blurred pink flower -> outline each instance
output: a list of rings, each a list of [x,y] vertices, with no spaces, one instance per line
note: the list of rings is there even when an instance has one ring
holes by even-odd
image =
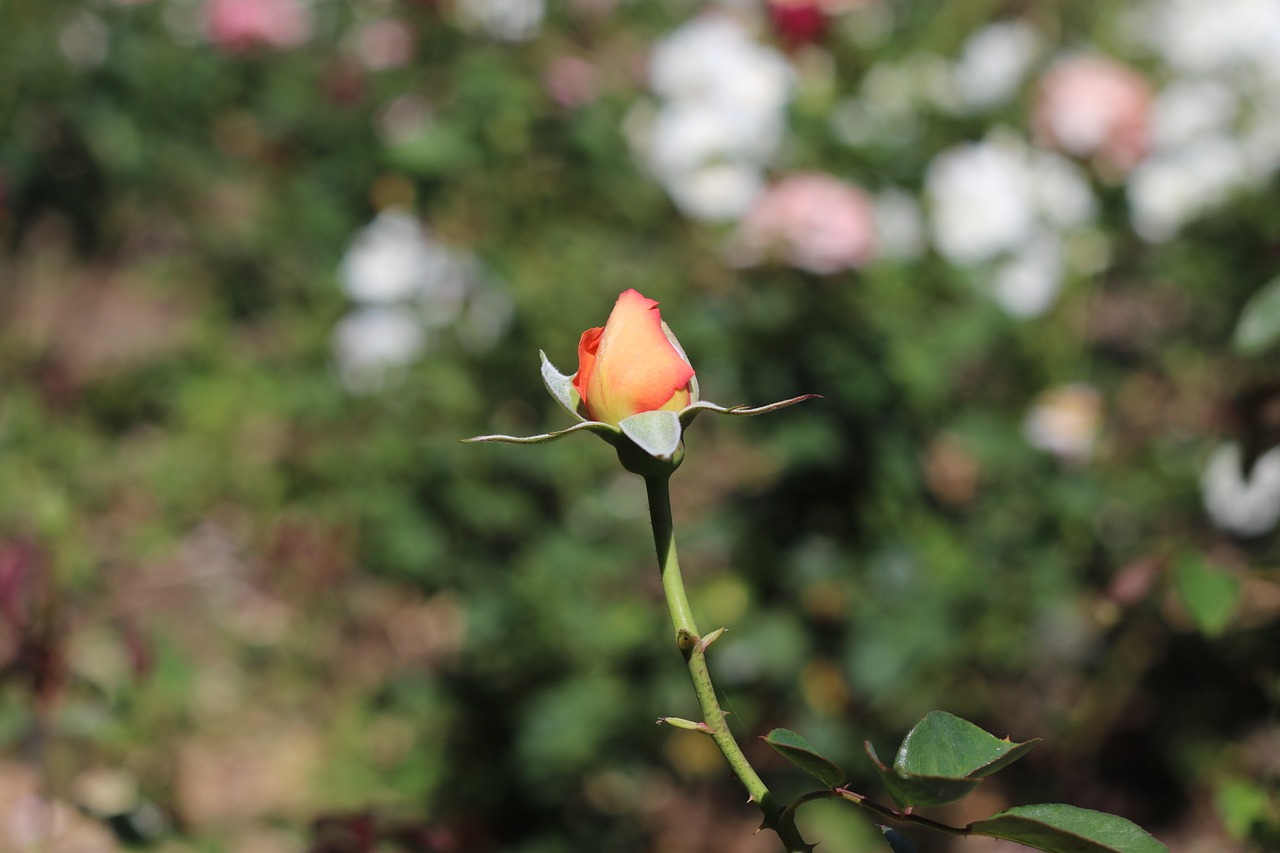
[[[1148,153],[1152,86],[1143,76],[1128,66],[1109,58],[1082,56],[1059,61],[1040,81],[1033,110],[1032,123],[1036,141],[1072,155],[1095,159],[1098,166],[1111,173],[1122,174],[1133,168]]]
[[[413,33],[405,23],[395,18],[382,18],[362,25],[354,34],[353,42],[355,53],[366,67],[374,72],[402,66],[412,58],[414,44]]]
[[[801,173],[782,178],[757,198],[739,226],[738,239],[747,263],[753,263],[762,256],[776,258],[790,265],[819,274],[829,274],[865,264],[874,254],[876,229],[872,204],[861,189],[823,173]]]
[[[542,80],[544,88],[552,99],[562,106],[568,108],[576,108],[592,102],[599,96],[599,70],[591,63],[578,57],[563,55],[555,58],[549,63],[543,74]]]
[[[242,52],[258,47],[285,49],[301,45],[310,38],[312,31],[312,20],[309,8],[300,0],[208,0],[205,9],[209,38],[218,48],[232,52]]]

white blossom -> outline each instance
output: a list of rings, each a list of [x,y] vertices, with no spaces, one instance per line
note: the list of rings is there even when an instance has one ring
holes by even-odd
[[[410,310],[399,306],[375,306],[355,309],[339,322],[333,333],[333,348],[340,378],[347,389],[354,393],[373,393],[386,387],[421,354],[426,344],[426,332],[417,315]]]
[[[1017,318],[1030,318],[1042,315],[1054,304],[1060,290],[1065,267],[1061,244],[1056,234],[1048,231],[1041,231],[1011,258],[998,266],[993,275],[993,296],[1007,313]]]
[[[1216,527],[1246,536],[1260,535],[1273,528],[1280,519],[1280,447],[1270,449],[1258,458],[1250,471],[1246,473],[1243,466],[1243,452],[1238,443],[1230,442],[1221,445],[1211,454],[1202,475],[1201,484],[1204,506]]]
[[[353,300],[372,303],[382,303],[411,298],[427,289],[451,260],[438,246],[428,239],[420,222],[408,213],[397,211],[379,213],[374,221],[359,233],[343,257],[339,272],[344,291]]]
[[[392,385],[444,330],[449,330],[462,347],[478,352],[492,348],[511,321],[512,307],[509,297],[491,281],[480,263],[468,254],[448,246],[426,230],[417,218],[403,212],[382,212],[354,238],[341,263],[338,274],[344,291],[355,305],[333,330],[332,347],[339,377],[351,393],[374,393]]]
[[[628,117],[625,127],[634,151],[685,214],[694,219],[729,222],[742,216],[764,185],[764,169],[774,162],[786,130],[786,108],[793,88],[794,72],[782,53],[755,40],[738,18],[713,11],[696,17],[661,40],[652,53],[649,72],[651,87],[660,100],[656,107],[639,104]]]
[[[955,91],[964,106],[975,109],[997,106],[1007,102],[1016,94],[1032,64],[1041,50],[1041,40],[1036,30],[1024,20],[1016,19],[994,23],[976,32],[966,41],[960,58],[952,70]]]
[[[494,40],[509,42],[521,42],[531,40],[539,34],[545,13],[545,0],[460,0],[456,8],[463,24],[482,30]]]

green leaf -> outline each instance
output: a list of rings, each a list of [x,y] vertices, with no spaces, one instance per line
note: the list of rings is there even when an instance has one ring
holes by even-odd
[[[1257,355],[1271,348],[1280,338],[1280,278],[1276,278],[1260,289],[1243,307],[1234,332],[1233,345],[1237,352],[1246,355]]]
[[[1250,780],[1238,778],[1229,778],[1219,784],[1215,793],[1215,803],[1223,824],[1232,838],[1245,841],[1253,825],[1267,819],[1269,813],[1275,809],[1272,798],[1267,790]]]
[[[867,742],[864,747],[876,767],[890,795],[900,807],[919,805],[941,805],[957,801],[972,792],[977,787],[977,781],[963,778],[958,779],[927,776],[904,776],[881,762],[871,744]]]
[[[670,411],[651,411],[636,414],[623,419],[619,423],[622,432],[644,451],[654,458],[666,460],[672,459],[680,444],[682,429],[678,414]]]
[[[793,731],[783,728],[776,728],[764,737],[765,741],[790,761],[820,781],[829,788],[834,788],[844,783],[846,779],[844,771],[838,766],[818,753],[815,749],[804,737]]]
[[[417,135],[393,145],[387,149],[387,157],[391,164],[416,176],[426,177],[471,169],[479,164],[478,149],[467,130],[460,125],[440,122],[422,129]]]
[[[893,767],[901,774],[955,778],[981,778],[996,772],[1024,755],[1040,741],[1036,739],[1022,743],[1014,743],[1007,739],[999,739],[971,723],[945,711],[932,711],[912,729],[903,741]]]
[[[884,767],[868,743],[868,754],[876,765],[891,795],[901,805],[940,805],[958,800],[973,790],[978,780],[999,770],[1020,758],[1038,743],[1038,739],[1022,743],[996,738],[970,722],[943,711],[932,711],[905,736],[899,749],[892,768]]]
[[[1128,820],[1114,815],[1063,804],[1044,804],[1011,808],[992,817],[972,824],[967,828],[977,833],[1008,840],[1051,853],[1168,853],[1168,848],[1140,827]]]
[[[578,420],[585,420],[578,412],[580,397],[572,382],[572,377],[560,373],[549,360],[545,353],[540,350],[541,366],[541,375],[546,387],[555,400],[571,415]]]
[[[1217,636],[1223,632],[1235,614],[1240,595],[1240,582],[1235,576],[1214,568],[1194,556],[1186,556],[1177,563],[1174,574],[1174,584],[1181,601],[1201,632],[1210,636]]]

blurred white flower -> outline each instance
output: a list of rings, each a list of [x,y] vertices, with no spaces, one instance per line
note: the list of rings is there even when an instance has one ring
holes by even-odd
[[[1092,454],[1102,416],[1102,400],[1095,388],[1083,383],[1071,383],[1047,389],[1037,397],[1024,423],[1024,433],[1031,446],[1052,453],[1063,461],[1077,463],[1087,461]]]
[[[1024,20],[1016,19],[994,23],[973,34],[965,43],[961,56],[952,71],[955,90],[961,104],[969,108],[980,109],[1003,105],[1016,94],[1025,76],[1041,50],[1041,40],[1035,28]]]
[[[1234,192],[1255,192],[1269,184],[1280,164],[1280,0],[1221,0],[1210,5],[1189,0],[1149,0],[1131,16],[1130,28],[1177,73],[1154,103],[1153,156],[1131,175],[1127,189],[1135,230],[1148,241],[1172,239],[1183,226],[1225,202]]]
[[[1006,311],[1016,317],[1034,317],[1051,308],[1067,268],[1062,243],[1065,236],[1085,228],[1096,215],[1096,202],[1085,178],[1075,165],[1056,154],[1031,147],[1015,135],[997,129],[982,142],[960,145],[940,153],[929,165],[925,178],[933,240],[939,252],[957,265],[975,266],[1001,262],[993,274],[993,295]]]
[[[650,85],[656,94],[668,100],[719,105],[755,115],[768,115],[784,108],[789,100],[794,75],[790,65],[781,53],[755,40],[738,18],[727,14],[709,13],[696,17],[655,44],[649,63]]]
[[[1280,3],[1275,0],[1216,0],[1210,3],[1199,0],[1154,0],[1139,9],[1133,26],[1173,69],[1192,75],[1236,69],[1251,63],[1274,61],[1280,39]]]
[[[1066,230],[1078,228],[1092,222],[1097,212],[1095,197],[1085,177],[1073,163],[1054,154],[1036,149],[1027,149],[1027,163],[1033,195],[1038,213],[1045,222],[1059,229]]]
[[[792,92],[794,72],[781,53],[754,40],[744,25],[730,14],[711,12],[696,17],[661,40],[653,49],[649,70],[651,86],[660,99],[656,110],[645,103],[632,110],[624,126],[634,151],[685,214],[700,220],[730,221],[743,215],[762,186],[764,169],[774,161],[786,129],[786,107]]]
[[[671,181],[666,188],[674,203],[687,215],[697,220],[725,222],[740,218],[764,187],[763,174],[757,165],[746,163],[709,162],[689,169],[678,181]]]
[[[738,228],[736,242],[748,264],[772,256],[796,267],[820,274],[829,274],[863,265],[871,256],[875,247],[875,221],[871,201],[861,189],[823,173],[804,173],[786,176],[758,196]]]
[[[376,303],[408,299],[427,290],[452,261],[447,250],[428,239],[421,224],[415,217],[400,211],[387,211],[379,214],[372,223],[359,233],[343,257],[339,272],[344,291],[352,300]]]
[[[968,264],[990,260],[1021,245],[1034,229],[1037,213],[1024,146],[1003,137],[983,142],[962,145],[942,151],[928,166],[925,177],[925,189],[931,204],[931,221],[934,240],[940,252],[955,263]]]
[[[1223,83],[1205,79],[1180,79],[1172,82],[1156,94],[1152,109],[1152,143],[1158,150],[1168,150],[1194,142],[1198,139],[1218,135],[1228,130],[1239,110],[1239,95]]]
[[[1040,316],[1054,304],[1060,290],[1065,266],[1061,244],[1056,234],[1048,231],[1041,231],[1011,258],[995,269],[993,279],[993,296],[1005,311],[1012,316],[1025,319]]]
[[[1216,448],[1209,458],[1201,478],[1201,484],[1204,506],[1215,526],[1240,535],[1251,536],[1262,534],[1273,528],[1280,519],[1280,447],[1272,448],[1257,459],[1249,473],[1244,470],[1242,449],[1237,443],[1227,442]]]
[[[1037,141],[1076,156],[1091,158],[1107,173],[1116,175],[1126,173],[1145,156],[1148,150],[1152,87],[1144,77],[1128,66],[1107,57],[1083,55],[1062,59],[1039,81],[1032,119]]]
[[[545,13],[545,0],[459,0],[456,8],[463,25],[480,29],[495,40],[510,42],[528,41],[536,37],[540,31]]]
[[[482,351],[492,347],[510,323],[513,310],[509,297],[492,283],[481,265],[470,255],[444,245],[414,217],[401,211],[382,212],[354,238],[339,266],[339,276],[344,291],[356,306],[334,329],[332,345],[339,376],[349,392],[372,393],[390,386],[403,375],[404,368],[417,359],[434,339],[434,330],[451,329],[457,342],[467,350]]]
[[[1092,218],[1095,206],[1092,192],[1077,167],[1060,157],[1028,147],[1020,138],[997,130],[983,142],[960,145],[940,153],[928,166],[924,184],[930,201],[934,238],[939,250],[953,262],[967,264],[990,260],[1001,254],[1021,248],[1041,220],[1064,228],[1082,225]]]
[[[426,343],[426,332],[417,315],[409,309],[397,306],[358,308],[343,318],[334,330],[333,348],[340,378],[347,389],[354,393],[373,393],[390,385],[407,365],[411,364],[424,350]]]
[[[1245,152],[1237,140],[1224,135],[1204,138],[1148,159],[1131,174],[1127,186],[1127,194],[1135,231],[1145,239],[1155,242],[1171,239],[1183,225],[1207,210],[1221,204],[1235,191],[1244,186],[1249,172]]]

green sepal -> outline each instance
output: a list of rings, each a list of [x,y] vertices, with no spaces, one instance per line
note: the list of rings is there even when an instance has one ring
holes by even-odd
[[[989,818],[970,824],[968,828],[971,832],[1008,840],[1050,853],[1168,853],[1167,847],[1133,822],[1115,815],[1063,804],[1042,804],[1011,808]]]
[[[784,728],[776,728],[762,738],[771,746],[791,762],[820,781],[829,788],[835,788],[844,783],[847,777],[843,770],[837,765],[817,752],[813,746],[802,736],[795,732]]]
[[[541,374],[544,384],[551,395],[561,406],[567,412],[579,421],[587,420],[580,413],[581,398],[572,382],[572,377],[559,372],[549,360],[544,351],[540,350],[541,366]]]
[[[682,429],[678,414],[671,411],[652,411],[635,414],[623,419],[618,423],[622,433],[648,454],[659,460],[669,460],[674,457],[682,439]]]
[[[721,414],[740,416],[752,416],[767,413],[799,403],[809,399],[820,398],[821,395],[807,394],[801,396],[757,407],[750,407],[743,405],[726,407],[707,401],[698,401],[695,394],[695,401],[680,411],[679,416],[682,425],[686,427],[692,422],[699,412],[706,410]]]
[[[941,805],[958,800],[973,790],[979,779],[996,772],[1024,755],[1040,741],[1035,739],[1022,743],[996,738],[970,722],[943,711],[934,711],[925,716],[905,737],[898,751],[892,768],[885,767],[868,742],[867,750],[893,798],[900,806]]]
[[[621,437],[621,432],[618,428],[599,422],[585,421],[565,429],[548,433],[529,436],[491,435],[473,437],[460,440],[464,443],[497,442],[520,444],[535,444],[553,441],[572,433],[584,431],[592,432],[602,436],[607,440],[613,441]]]

